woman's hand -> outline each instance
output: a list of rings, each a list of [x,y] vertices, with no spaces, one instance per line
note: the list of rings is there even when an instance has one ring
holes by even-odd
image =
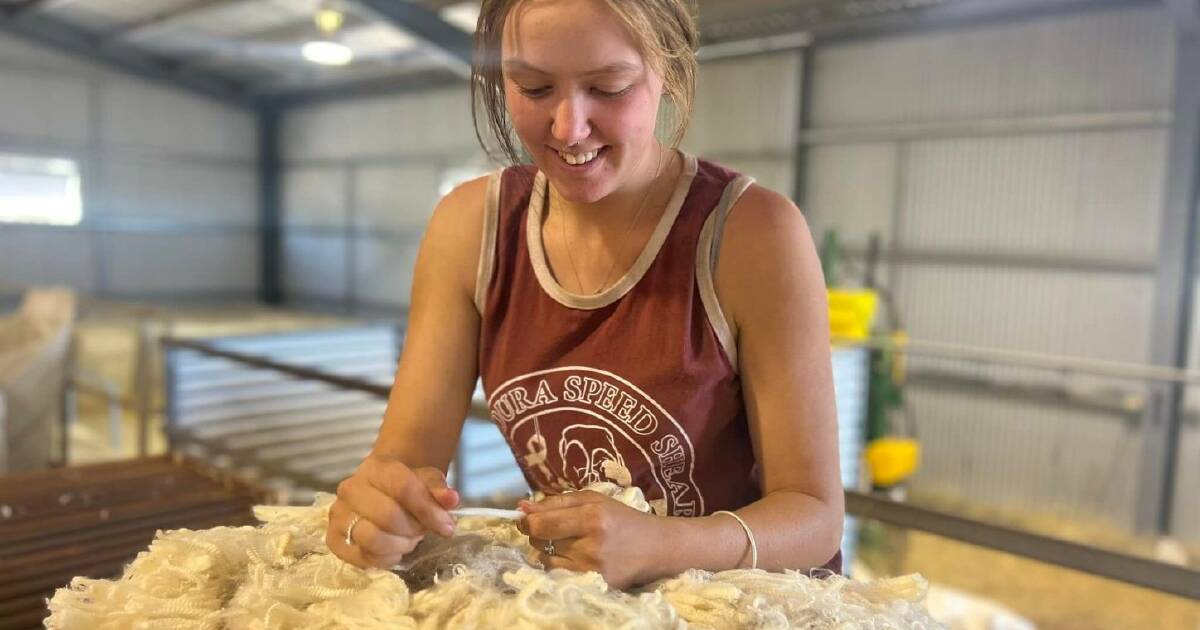
[[[396,458],[372,454],[365,459],[353,475],[340,483],[337,489],[337,499],[330,508],[326,542],[335,555],[358,567],[390,568],[396,564],[431,531],[446,537],[453,535],[454,521],[447,511],[460,503],[458,493],[447,486],[444,472],[435,468],[410,468]],[[347,533],[355,516],[360,517],[353,525],[352,544],[346,544]]]
[[[527,514],[518,526],[530,539],[540,561],[547,569],[564,568],[579,571],[595,571],[601,574],[609,585],[621,589],[651,581],[660,577],[654,571],[657,554],[664,546],[662,535],[664,519],[637,510],[596,492],[582,491],[548,497],[540,502],[521,501],[518,507]],[[547,555],[545,551],[549,540],[554,542],[554,555]]]

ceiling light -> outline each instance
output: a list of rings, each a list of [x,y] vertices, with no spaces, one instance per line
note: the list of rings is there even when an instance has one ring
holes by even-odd
[[[444,7],[440,12],[442,19],[463,31],[470,33],[474,33],[476,29],[476,25],[480,14],[480,2],[461,2]]]
[[[351,62],[354,56],[351,48],[340,43],[329,41],[311,41],[304,44],[302,48],[302,54],[305,59],[313,63],[324,65],[337,66],[345,65]]]
[[[314,16],[314,21],[319,30],[323,33],[327,35],[334,33],[343,25],[345,18],[344,14],[336,9],[329,6],[323,6],[317,10]]]

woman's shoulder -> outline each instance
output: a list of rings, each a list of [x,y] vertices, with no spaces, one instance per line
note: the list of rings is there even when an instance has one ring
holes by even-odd
[[[496,172],[492,172],[474,178],[458,184],[442,197],[435,209],[435,216],[439,213],[453,213],[458,214],[474,212],[482,213],[482,209],[490,179],[494,176]]]
[[[465,290],[473,291],[476,267],[478,263],[487,194],[492,173],[469,180],[455,187],[438,202],[428,223],[421,245],[422,253],[439,259],[439,266],[450,272],[451,276],[461,281]]]
[[[489,183],[493,175],[489,174],[465,182],[455,187],[441,199],[435,208],[427,230],[427,237],[446,238],[457,240],[480,235],[481,226],[479,224],[483,217]]]
[[[753,311],[771,307],[778,291],[818,282],[821,273],[809,227],[803,213],[790,199],[778,192],[757,184],[751,184],[731,208],[725,223],[717,266],[717,284],[723,307],[728,309],[734,326],[748,320]],[[768,277],[787,279],[782,285],[758,281]]]
[[[749,176],[750,182],[729,210],[730,215],[729,220],[745,225],[734,231],[745,232],[751,235],[777,228],[797,220],[803,223],[803,215],[796,206],[787,196],[753,181],[753,176]],[[734,168],[711,159],[695,155],[695,179],[723,188],[746,176]]]
[[[753,256],[756,249],[761,254],[765,252],[783,252],[812,245],[812,238],[805,216],[793,201],[784,195],[764,186],[754,183],[749,186],[731,208],[724,229],[722,250],[743,251],[749,256]]]

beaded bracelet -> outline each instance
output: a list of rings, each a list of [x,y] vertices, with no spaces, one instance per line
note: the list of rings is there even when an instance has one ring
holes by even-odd
[[[745,521],[737,514],[731,511],[722,510],[711,513],[714,515],[719,514],[724,514],[733,517],[740,525],[744,531],[749,541],[751,552],[751,569],[757,569],[758,553],[756,539],[751,529]]]

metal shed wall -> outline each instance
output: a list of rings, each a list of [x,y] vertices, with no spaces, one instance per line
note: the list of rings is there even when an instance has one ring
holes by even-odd
[[[478,147],[470,123],[470,102],[464,86],[308,106],[289,111],[283,120],[283,163],[284,282],[288,298],[390,308],[408,306],[416,250],[425,224],[440,196],[439,188],[470,173],[482,174],[493,168]]]
[[[0,283],[18,286],[57,283],[98,295],[185,298],[213,296],[252,298],[257,290],[258,238],[256,121],[251,113],[155,85],[0,35],[0,153],[74,158],[79,164],[83,185],[84,218],[79,227],[0,224]]]
[[[809,215],[816,234],[836,227],[851,254],[861,254],[870,233],[879,233],[886,252],[883,277],[909,335],[916,339],[1140,363],[1148,361],[1155,258],[1162,209],[1171,97],[1173,27],[1165,11],[1151,8],[1118,10],[817,47],[812,80],[812,129],[805,130]],[[1000,507],[1070,513],[1132,526],[1139,455],[1136,429],[1127,418],[943,383],[935,387],[926,382],[909,386],[908,414],[921,432],[925,464],[913,488]],[[912,358],[912,370],[937,369],[959,377],[1051,385],[1088,395],[1126,392],[1135,403],[1144,391],[1139,383]],[[1179,517],[1179,534],[1200,538],[1200,530]],[[1181,487],[1177,505],[1200,502]]]

